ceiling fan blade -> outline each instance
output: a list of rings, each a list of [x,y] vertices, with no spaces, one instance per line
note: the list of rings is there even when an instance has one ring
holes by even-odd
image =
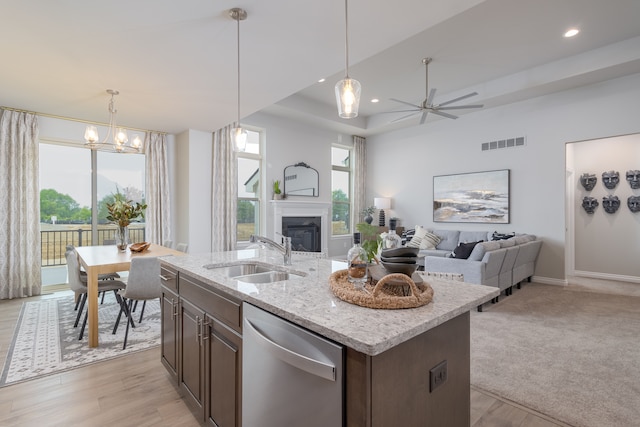
[[[437,110],[433,110],[433,109],[429,111],[432,113],[444,117],[452,119],[457,119],[458,117],[454,115],[447,113],[442,112]]]
[[[473,92],[466,95],[447,101],[438,105],[440,107],[468,98],[474,96],[478,95],[478,93],[477,92]]]
[[[432,102],[435,95],[436,89],[437,88],[432,88],[427,98],[426,105],[432,105]]]
[[[420,121],[420,125],[424,124],[425,122],[426,117],[428,113],[428,110],[424,110],[421,117]]]
[[[388,98],[391,100],[395,102],[396,102],[411,106],[416,108],[418,109],[422,108],[418,105],[412,104],[411,103],[400,100],[393,98]]]
[[[398,122],[408,118],[416,114],[416,112],[412,112],[414,113],[409,114],[393,120],[390,122],[393,123]]]
[[[411,112],[411,111],[415,112],[422,111],[419,109],[408,109],[406,110],[400,110],[388,111],[380,112],[379,114],[397,113]]]
[[[438,109],[441,110],[463,109],[476,108],[483,108],[484,105],[482,104],[478,104],[474,105],[470,105],[452,106],[446,107],[438,106]]]

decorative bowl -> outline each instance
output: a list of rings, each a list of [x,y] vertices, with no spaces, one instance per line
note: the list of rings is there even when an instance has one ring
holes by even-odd
[[[389,257],[381,256],[381,260],[385,262],[392,263],[398,263],[415,264],[417,260],[417,257]]]
[[[386,249],[381,251],[381,256],[388,257],[398,257],[417,256],[420,249],[411,247],[399,247],[401,248]]]
[[[392,263],[381,261],[381,263],[387,272],[392,273],[402,273],[411,277],[418,267],[418,264],[396,263]]]
[[[150,244],[149,242],[138,242],[140,243],[135,243],[130,246],[130,250],[133,252],[142,252],[149,248]]]

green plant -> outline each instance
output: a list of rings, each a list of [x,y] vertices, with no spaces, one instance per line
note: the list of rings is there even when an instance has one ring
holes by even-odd
[[[119,190],[114,194],[114,203],[106,205],[109,213],[106,217],[107,220],[121,227],[126,227],[134,220],[140,217],[144,218],[144,211],[147,207],[147,205],[136,202],[135,203],[131,200],[127,200],[124,194],[120,193]]]
[[[378,227],[370,224],[364,223],[359,223],[355,225],[357,229],[360,233],[361,237],[361,245],[366,252],[369,262],[376,260],[376,256],[379,250],[382,240],[378,231]]]
[[[281,194],[280,184],[280,180],[274,180],[273,185],[273,190],[274,194]]]
[[[375,211],[376,208],[373,206],[368,206],[370,207],[366,207],[361,210],[361,214],[365,216],[370,215],[372,215]]]

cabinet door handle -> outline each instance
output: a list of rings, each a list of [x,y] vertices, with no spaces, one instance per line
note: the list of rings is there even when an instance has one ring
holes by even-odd
[[[164,277],[161,273],[161,275],[158,276],[162,279],[160,280],[167,281],[172,280],[169,277],[165,276]]]
[[[199,316],[195,316],[196,322],[196,342],[200,345],[201,345],[200,334],[200,327],[201,323],[200,318]]]
[[[172,297],[171,301],[173,312],[172,311],[172,315],[175,319],[178,315],[178,305],[177,301],[175,301]]]
[[[209,326],[209,322],[205,319],[203,319],[201,323],[201,328],[200,332],[201,340],[202,343],[209,338],[209,334],[207,332],[205,328],[208,326]]]

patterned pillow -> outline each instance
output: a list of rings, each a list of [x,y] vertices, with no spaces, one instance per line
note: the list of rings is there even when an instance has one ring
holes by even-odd
[[[474,249],[477,244],[484,241],[476,241],[478,242],[461,243],[455,248],[452,254],[452,258],[463,259],[467,259],[470,255]]]
[[[421,226],[417,225],[415,228],[415,233],[412,238],[407,244],[406,246],[410,247],[419,248],[421,247],[422,240],[423,238],[427,233],[427,229]]]
[[[435,249],[438,244],[440,243],[441,239],[438,235],[429,232],[425,232],[427,233],[422,237],[421,245],[420,243],[420,249]]]

